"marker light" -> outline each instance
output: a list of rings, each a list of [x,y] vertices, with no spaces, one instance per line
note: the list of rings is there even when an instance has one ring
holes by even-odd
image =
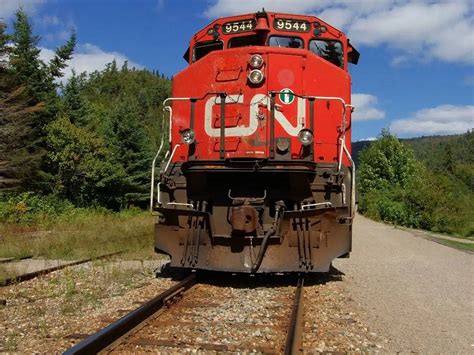
[[[308,129],[303,129],[298,133],[298,137],[300,141],[303,146],[307,146],[311,144],[312,143],[314,138],[313,135],[312,131]]]
[[[251,73],[248,74],[248,78],[251,83],[254,84],[259,84],[263,81],[264,77],[264,75],[261,70],[255,69],[249,72]]]
[[[264,62],[262,56],[258,54],[255,54],[250,57],[249,62],[250,67],[254,69],[261,68]]]
[[[181,138],[184,143],[189,145],[195,142],[195,134],[193,130],[191,129],[186,129],[181,132]]]

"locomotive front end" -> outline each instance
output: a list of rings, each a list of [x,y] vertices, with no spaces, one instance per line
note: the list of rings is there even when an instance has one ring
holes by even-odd
[[[354,212],[354,166],[350,153],[350,127],[351,119],[349,61],[355,62],[357,53],[342,33],[314,17],[261,12],[217,20],[196,34],[185,57],[190,65],[174,77],[172,97],[165,102],[170,122],[170,149],[160,169],[158,185],[152,182],[151,207],[158,215],[155,231],[155,247],[157,251],[169,255],[173,267],[239,272],[327,272],[334,258],[348,256],[351,249],[352,223]]]

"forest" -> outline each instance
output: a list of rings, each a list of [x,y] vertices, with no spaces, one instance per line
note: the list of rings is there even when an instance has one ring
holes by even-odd
[[[17,222],[22,219],[21,206],[30,211],[35,209],[63,210],[65,205],[84,208],[104,208],[116,211],[133,206],[142,207],[146,205],[150,181],[150,164],[159,142],[162,114],[161,104],[170,92],[170,80],[157,71],[129,68],[126,62],[118,68],[116,62],[109,63],[103,70],[90,73],[73,73],[66,81],[64,75],[76,44],[76,36],[73,32],[65,43],[56,49],[54,57],[47,63],[40,59],[39,37],[34,35],[30,21],[21,8],[17,13],[12,28],[8,29],[5,23],[0,22],[0,128],[0,219],[4,222]]]

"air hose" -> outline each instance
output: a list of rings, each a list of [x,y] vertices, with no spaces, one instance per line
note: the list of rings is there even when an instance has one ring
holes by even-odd
[[[275,208],[275,218],[273,223],[271,227],[265,234],[258,254],[257,259],[253,265],[251,271],[252,273],[256,273],[259,269],[266,251],[270,237],[276,234],[279,228],[281,215],[281,211],[284,210],[285,205],[283,201],[277,201]]]

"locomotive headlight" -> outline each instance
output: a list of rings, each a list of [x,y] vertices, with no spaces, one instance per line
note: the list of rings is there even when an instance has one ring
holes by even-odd
[[[189,145],[195,142],[195,132],[191,129],[186,129],[181,132],[181,138],[184,143]]]
[[[262,67],[264,61],[263,60],[262,56],[258,54],[255,54],[250,57],[249,62],[250,67],[254,69],[257,69]]]
[[[307,129],[303,129],[298,133],[298,137],[300,141],[303,146],[307,146],[311,144],[313,142],[314,138],[313,133],[311,130]]]
[[[255,69],[253,71],[252,69],[248,75],[248,77],[249,81],[253,84],[259,84],[263,81],[264,77],[264,75],[261,70]]]

